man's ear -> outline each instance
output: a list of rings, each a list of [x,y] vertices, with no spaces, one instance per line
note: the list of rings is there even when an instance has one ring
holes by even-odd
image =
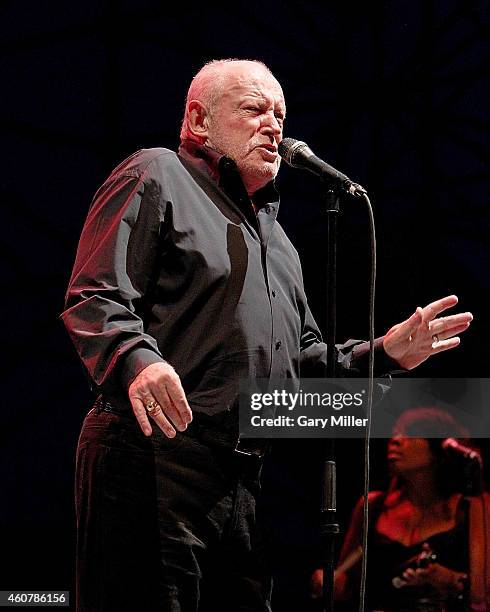
[[[206,140],[208,136],[209,118],[209,114],[207,109],[203,103],[197,100],[191,100],[188,105],[188,111],[187,115],[188,119],[188,128],[191,133],[201,139]]]

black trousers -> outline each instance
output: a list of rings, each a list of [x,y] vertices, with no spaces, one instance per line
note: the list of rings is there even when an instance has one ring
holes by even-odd
[[[259,473],[251,473],[245,464],[236,464],[231,449],[207,444],[187,434],[179,434],[173,439],[166,438],[156,426],[150,439],[144,436],[132,414],[119,414],[93,408],[84,421],[77,452],[76,495],[77,521],[77,611],[111,611],[134,610],[168,612],[215,612],[219,610],[257,612],[270,611],[271,580],[263,539],[256,516],[256,497],[259,490]]]

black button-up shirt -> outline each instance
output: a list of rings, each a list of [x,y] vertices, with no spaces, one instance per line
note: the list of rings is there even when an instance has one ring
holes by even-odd
[[[192,410],[212,415],[229,410],[236,403],[238,382],[242,378],[299,378],[302,368],[312,365],[307,374],[323,376],[327,351],[306,301],[299,256],[276,219],[280,200],[272,182],[254,195],[252,205],[233,160],[187,142],[176,153],[162,148],[139,151],[120,164],[96,194],[83,230],[62,318],[95,389],[113,401],[128,404],[127,387],[142,369],[154,362],[168,361],[178,372]],[[366,347],[353,340],[338,349],[339,361],[348,368],[354,352],[365,353]]]

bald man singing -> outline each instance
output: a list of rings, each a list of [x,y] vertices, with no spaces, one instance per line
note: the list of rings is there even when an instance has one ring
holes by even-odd
[[[141,150],[120,164],[97,192],[84,225],[62,317],[98,398],[84,421],[77,452],[76,498],[77,518],[77,610],[200,612],[220,609],[257,612],[270,610],[271,579],[255,507],[264,448],[238,439],[237,414],[238,382],[245,378],[300,378],[301,371],[320,376],[325,374],[326,349],[306,301],[298,255],[277,221],[279,197],[273,182],[279,168],[278,145],[282,138],[286,109],[282,88],[265,64],[256,61],[220,60],[208,63],[195,75],[188,92],[178,154],[163,148]],[[458,301],[451,295],[416,311],[377,341],[378,363],[387,368],[413,368],[433,354],[455,347],[471,320],[471,313],[436,317]],[[367,352],[367,343],[350,341],[337,349],[342,368],[360,368]]]

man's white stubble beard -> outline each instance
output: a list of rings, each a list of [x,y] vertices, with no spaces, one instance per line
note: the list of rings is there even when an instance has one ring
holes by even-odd
[[[246,159],[241,163],[237,164],[242,177],[246,174],[251,177],[272,180],[277,176],[280,164],[280,160],[274,163],[262,161],[262,163],[255,163],[250,160]]]
[[[276,177],[279,169],[280,161],[280,157],[274,164],[264,161],[255,163],[247,157],[255,151],[255,146],[240,160],[241,151],[237,152],[235,147],[231,146],[227,141],[226,137],[221,138],[221,134],[217,133],[217,138],[214,138],[212,142],[208,141],[206,145],[223,155],[231,159],[236,163],[242,179],[246,183],[251,179],[260,179],[270,181]]]

